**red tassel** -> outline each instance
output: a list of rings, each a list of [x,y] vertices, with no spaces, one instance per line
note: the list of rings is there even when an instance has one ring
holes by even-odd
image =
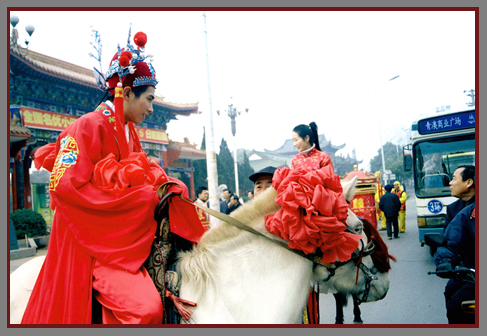
[[[125,129],[124,125],[125,121],[124,115],[123,100],[123,91],[122,84],[119,82],[115,88],[115,93],[114,104],[116,120],[116,128],[117,138],[120,144],[121,155],[121,159],[127,158],[129,153],[128,150],[128,146],[125,134]]]
[[[198,305],[196,303],[183,299],[180,298],[174,295],[173,293],[166,289],[165,296],[170,298],[173,302],[176,308],[181,316],[185,321],[189,320],[193,313],[193,312],[183,306],[184,305],[182,304],[190,306],[195,307]]]
[[[356,283],[355,283],[357,286],[358,282],[359,270],[359,266],[362,260],[362,256],[363,258],[362,254],[361,256],[357,263],[356,264],[357,269],[356,278]]]

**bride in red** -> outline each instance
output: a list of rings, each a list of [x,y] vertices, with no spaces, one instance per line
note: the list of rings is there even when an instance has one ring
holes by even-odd
[[[293,130],[292,137],[295,147],[301,152],[292,159],[291,169],[279,169],[274,173],[273,186],[277,191],[276,202],[282,207],[277,213],[266,218],[266,227],[268,231],[288,241],[289,247],[301,250],[308,254],[313,253],[322,253],[322,261],[329,263],[349,260],[353,251],[358,248],[358,242],[361,236],[345,232],[348,213],[348,205],[344,197],[339,176],[335,174],[332,162],[328,154],[321,151],[318,140],[317,125],[313,122],[309,125],[298,125]],[[305,324],[319,324],[317,299],[319,294],[312,290],[308,300],[308,311],[304,318]]]

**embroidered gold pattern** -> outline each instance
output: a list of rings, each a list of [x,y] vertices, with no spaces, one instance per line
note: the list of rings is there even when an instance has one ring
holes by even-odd
[[[74,138],[68,135],[61,140],[60,145],[60,149],[56,158],[53,170],[50,177],[49,190],[55,190],[66,169],[75,164],[76,164],[77,158],[78,152],[79,154],[78,146]]]

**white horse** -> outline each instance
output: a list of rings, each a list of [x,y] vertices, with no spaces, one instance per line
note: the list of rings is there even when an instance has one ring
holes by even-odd
[[[205,233],[198,245],[192,251],[180,253],[182,279],[180,297],[187,300],[197,302],[197,307],[190,308],[193,312],[192,318],[195,323],[206,323],[219,324],[234,323],[243,324],[252,323],[281,324],[300,323],[308,295],[312,285],[326,280],[327,287],[342,292],[360,295],[368,302],[380,300],[386,295],[389,287],[389,277],[387,272],[374,274],[377,279],[371,280],[374,276],[367,270],[374,269],[374,263],[369,255],[363,257],[361,270],[357,272],[356,262],[352,260],[337,267],[333,265],[330,269],[320,266],[314,267],[311,261],[289,251],[264,238],[222,222]],[[29,298],[45,257],[37,257],[22,265],[10,275],[10,324],[20,323]],[[264,216],[276,212],[280,208],[274,201],[276,189],[270,188],[250,202],[246,203],[233,213],[233,217],[259,231],[270,238],[283,241],[265,229]],[[354,232],[363,236],[362,248],[369,243],[363,232],[363,222],[349,209],[347,221],[347,226]],[[356,178],[349,183],[342,183],[346,199],[350,200],[354,195]]]
[[[311,261],[281,247],[266,238],[236,228],[222,222],[204,234],[201,240],[193,250],[180,254],[182,280],[180,298],[198,303],[196,308],[188,308],[193,311],[192,319],[195,324],[288,324],[301,323],[303,311],[312,285],[326,281],[327,289],[344,293],[357,294],[366,302],[376,301],[385,297],[389,287],[389,277],[387,272],[373,275],[366,271],[375,268],[371,256],[363,256],[361,270],[357,272],[356,261],[351,260],[336,268],[334,264],[329,270],[323,266],[314,267]],[[270,238],[283,241],[265,229],[264,216],[277,212],[279,206],[275,202],[276,190],[272,187],[234,212],[230,215]],[[362,247],[367,246],[368,241],[363,231],[363,223],[350,209],[348,212],[347,225],[352,231],[363,236]],[[345,198],[350,201],[355,192],[356,177],[348,183],[342,181]]]

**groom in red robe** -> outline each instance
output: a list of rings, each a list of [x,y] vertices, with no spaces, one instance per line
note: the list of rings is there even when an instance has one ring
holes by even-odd
[[[149,255],[157,224],[153,217],[155,208],[159,201],[157,190],[163,183],[170,181],[179,183],[171,187],[170,192],[181,193],[188,200],[188,191],[182,182],[167,176],[163,169],[148,158],[142,149],[133,124],[140,124],[153,110],[154,90],[157,83],[152,65],[141,56],[147,37],[139,31],[133,39],[138,48],[128,45],[113,57],[106,79],[111,98],[98,106],[96,110],[81,117],[60,134],[55,144],[46,145],[36,152],[35,163],[37,169],[43,167],[51,172],[50,182],[51,206],[55,213],[48,251],[22,320],[26,324],[89,324],[92,320],[92,295],[101,303],[103,323],[112,324],[129,323],[160,324],[163,320],[163,309],[160,297],[143,264]],[[171,232],[194,243],[198,241],[204,230],[192,206],[176,197],[170,203]]]

